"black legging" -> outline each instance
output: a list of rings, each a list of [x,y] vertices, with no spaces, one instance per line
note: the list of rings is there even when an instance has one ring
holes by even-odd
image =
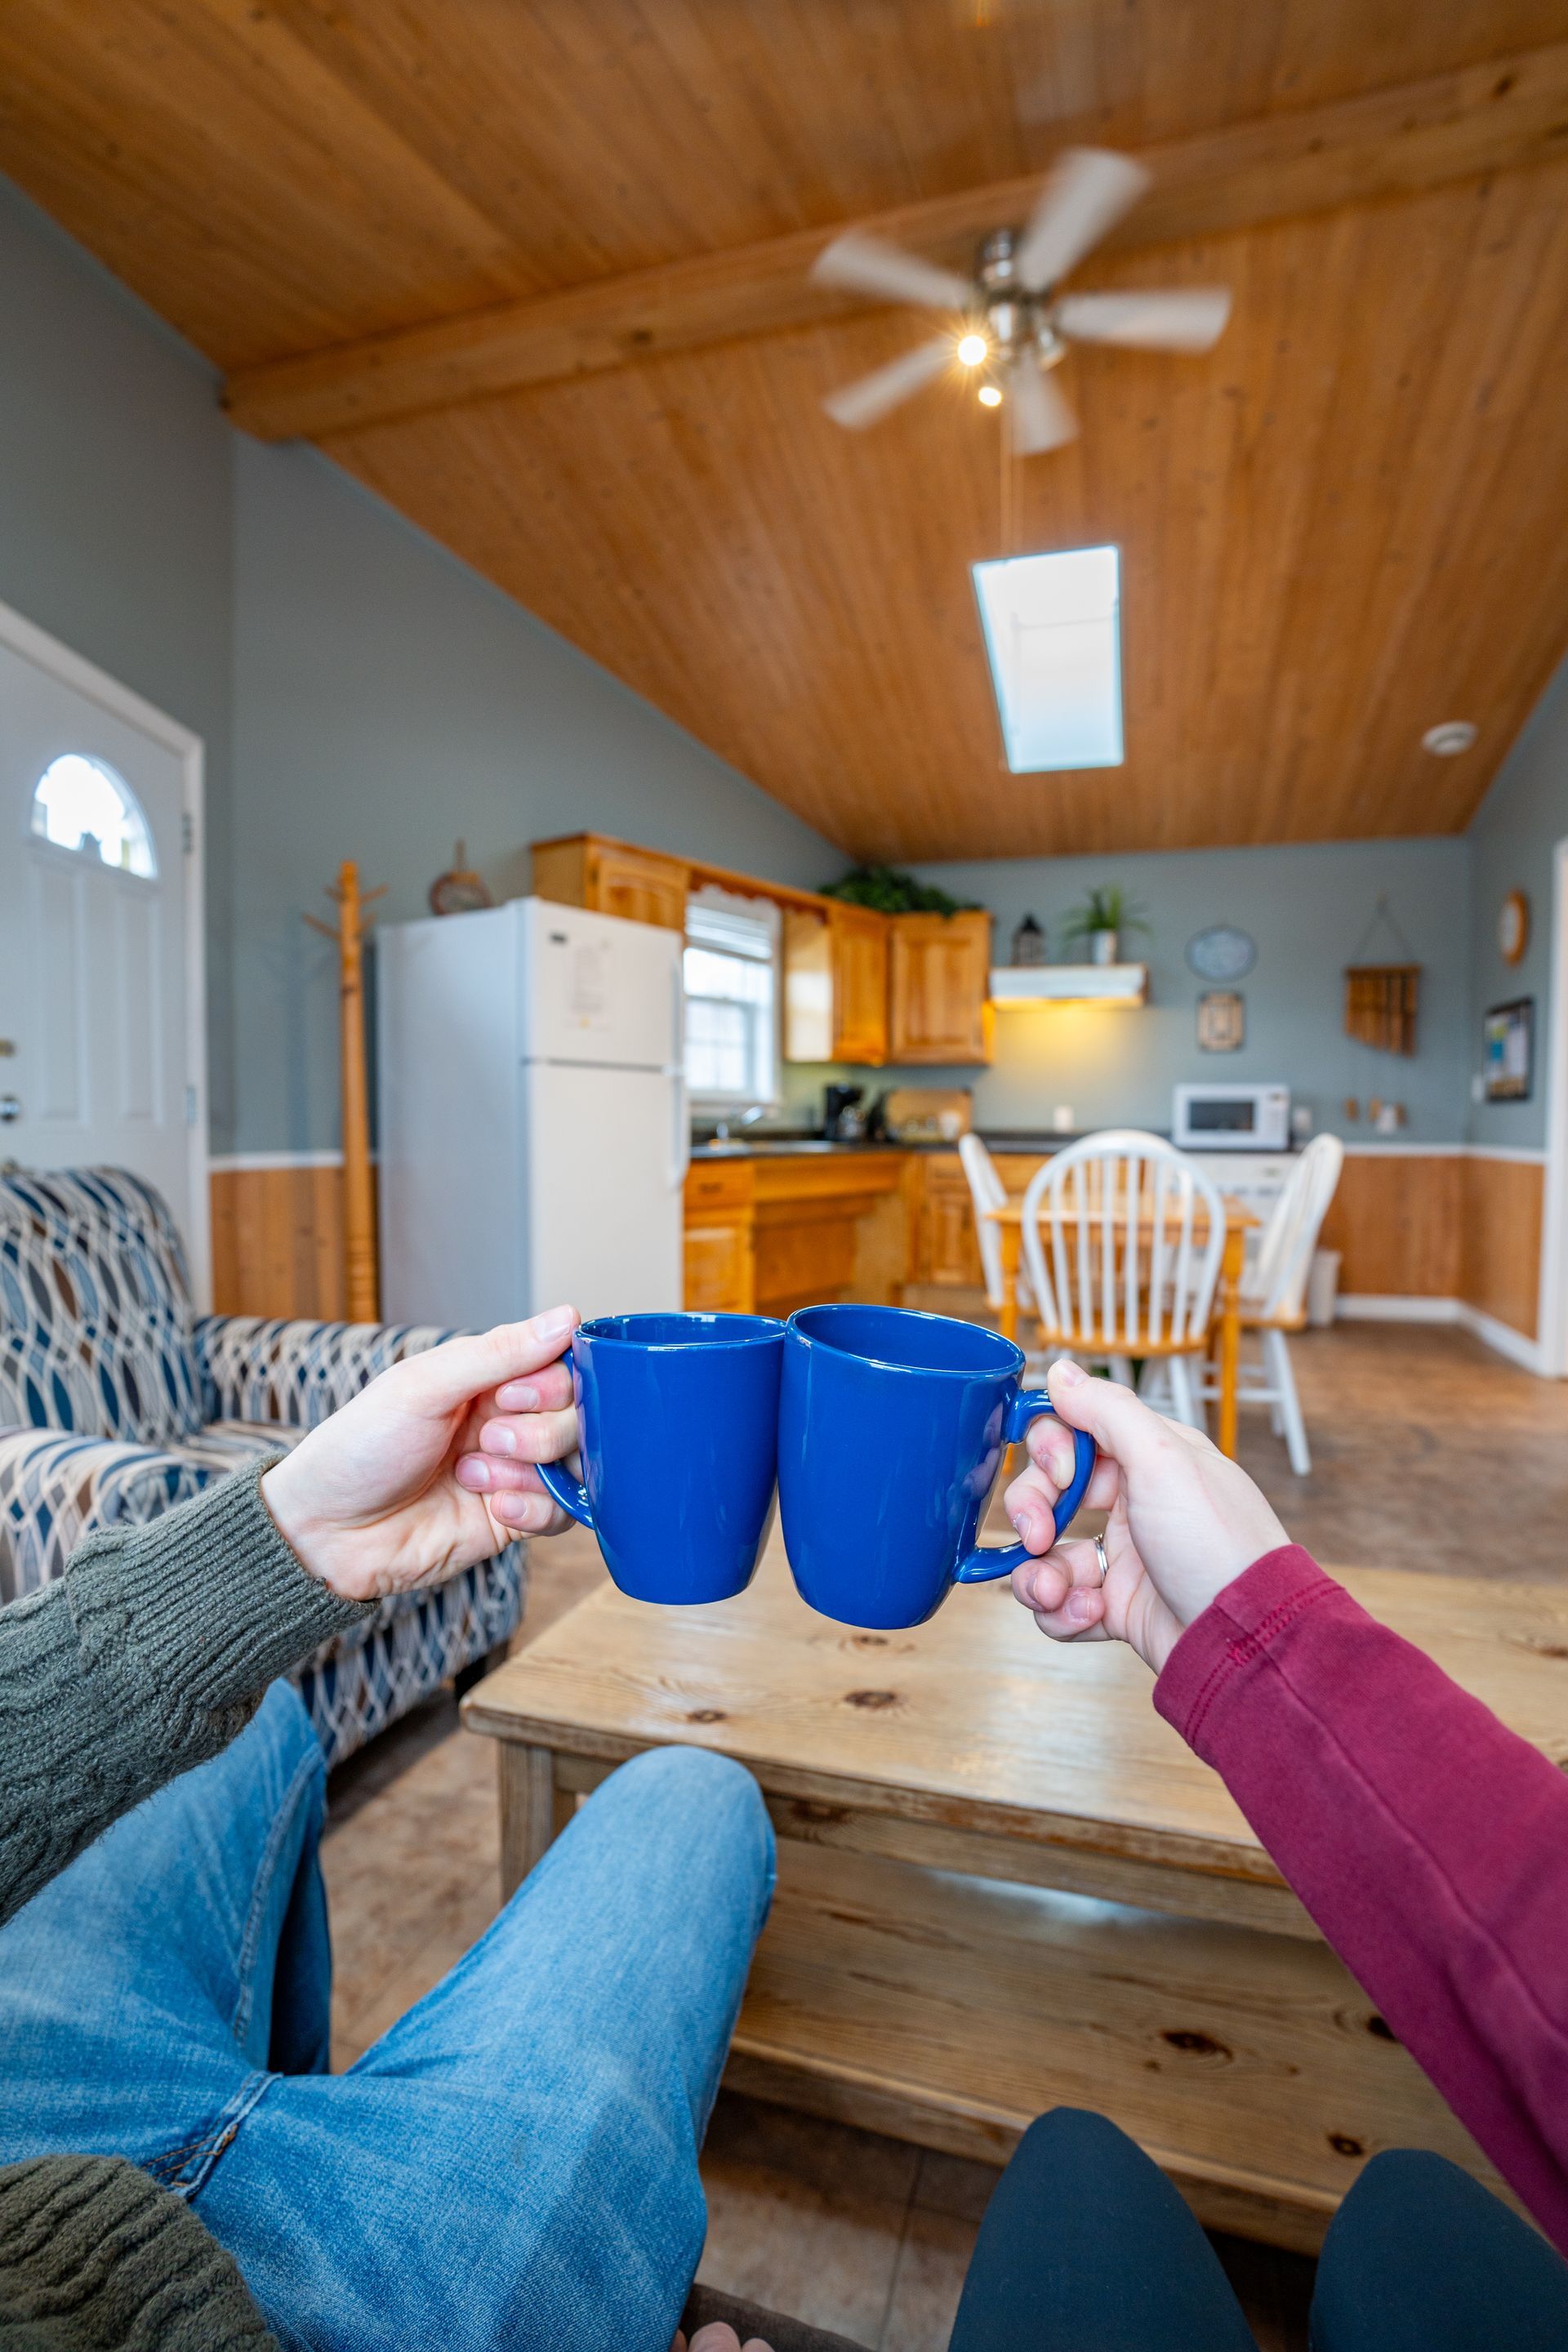
[[[1026,2132],[989,2202],[964,2288],[949,2352],[1258,2352],[1255,2341],[1212,2247],[1181,2196],[1135,2143],[1100,2116],[1061,2107],[1038,2119]],[[1466,2174],[1433,2153],[1397,2150],[1380,2154],[1366,2166],[1330,2225],[1318,2270],[1310,2326],[1312,2352],[1564,2352],[1568,2343],[1568,2266],[1538,2234]]]

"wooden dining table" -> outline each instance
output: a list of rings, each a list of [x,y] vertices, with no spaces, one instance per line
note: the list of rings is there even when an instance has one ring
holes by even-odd
[[[1235,1198],[1225,1197],[1226,1230],[1212,1324],[1218,1341],[1218,1391],[1215,1441],[1221,1452],[1234,1459],[1237,1445],[1240,1344],[1241,1285],[1248,1234],[1261,1221]],[[1003,1334],[1016,1341],[1018,1329],[1017,1279],[1022,1258],[1023,1204],[1017,1198],[984,1212],[998,1228],[1003,1265],[1003,1297],[998,1318]],[[1064,1209],[1060,1221],[1076,1224],[1078,1213]],[[1174,1213],[1167,1222],[1173,1233],[1178,1228]],[[1146,1213],[1139,1222],[1146,1231],[1152,1222]],[[1096,1209],[1091,1219],[1099,1225],[1103,1213]],[[1135,1347],[1117,1351],[1137,1355]]]

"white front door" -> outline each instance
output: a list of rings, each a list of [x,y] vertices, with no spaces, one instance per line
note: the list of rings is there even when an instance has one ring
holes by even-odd
[[[206,1218],[194,1174],[202,1131],[199,1013],[199,952],[187,891],[187,838],[194,844],[195,740],[25,624],[0,613],[0,1159],[35,1169],[105,1164],[129,1168],[163,1193],[191,1251],[197,1288],[205,1286]]]

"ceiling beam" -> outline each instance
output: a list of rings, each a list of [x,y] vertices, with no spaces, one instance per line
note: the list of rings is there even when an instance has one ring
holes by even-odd
[[[241,370],[228,379],[224,402],[235,424],[266,440],[316,437],[564,378],[617,368],[657,355],[848,315],[868,307],[861,299],[811,286],[809,266],[837,227],[805,231]],[[1177,243],[1568,156],[1568,42],[1317,109],[1279,114],[1140,152],[1155,184],[1100,249],[1122,251]],[[1039,173],[911,204],[855,224],[966,266],[970,242],[996,225],[1023,218],[1043,182]]]

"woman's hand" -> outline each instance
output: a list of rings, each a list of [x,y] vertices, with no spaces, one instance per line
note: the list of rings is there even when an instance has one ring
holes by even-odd
[[[574,1308],[562,1307],[474,1337],[456,1339],[392,1366],[313,1431],[264,1475],[260,1491],[275,1523],[306,1570],[345,1599],[363,1601],[437,1582],[503,1549],[516,1535],[554,1533],[570,1523],[543,1488],[533,1464],[566,1456],[578,1444],[570,1370],[559,1360],[578,1319]]]
[[[1026,1433],[1030,1465],[1008,1488],[1004,1503],[1021,1538],[1040,1561],[1014,1570],[1012,1590],[1053,1640],[1118,1639],[1129,1643],[1156,1674],[1161,1670],[1182,1631],[1228,1584],[1262,1555],[1289,1541],[1272,1509],[1252,1481],[1201,1433],[1154,1413],[1127,1388],[1090,1376],[1065,1359],[1051,1367],[1047,1382],[1058,1416],[1037,1418]],[[1084,1504],[1110,1513],[1104,1538],[1109,1565],[1102,1588],[1093,1543],[1074,1540],[1056,1546],[1052,1507],[1071,1479],[1073,1428],[1090,1433],[1101,1451]]]

